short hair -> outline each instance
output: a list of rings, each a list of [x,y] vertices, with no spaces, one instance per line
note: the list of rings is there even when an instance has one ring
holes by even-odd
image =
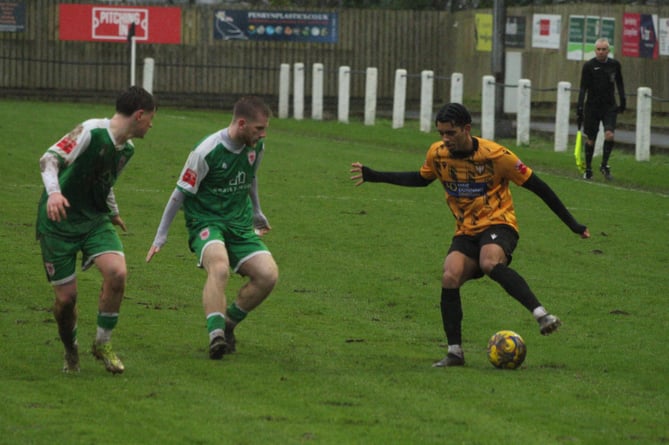
[[[472,120],[471,115],[467,109],[462,104],[456,103],[447,103],[437,112],[435,124],[442,123],[450,123],[454,126],[459,127],[463,127],[464,125],[471,124]]]
[[[131,86],[126,90],[119,93],[116,102],[116,112],[117,112],[125,116],[130,116],[135,112],[139,110],[152,111],[157,110],[157,105],[155,100],[151,94],[143,88],[138,86]]]
[[[260,97],[254,96],[244,96],[236,101],[233,108],[233,119],[237,119],[241,118],[248,119],[254,119],[258,117],[258,115],[268,118],[272,116],[272,112],[270,108]]]
[[[609,45],[610,47],[610,43],[608,39],[608,38],[601,37],[603,38],[598,38],[595,43],[595,45],[602,43],[606,43],[608,47]]]

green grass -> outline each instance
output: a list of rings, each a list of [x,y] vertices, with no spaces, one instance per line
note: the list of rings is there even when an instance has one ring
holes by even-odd
[[[531,148],[512,148],[556,191],[578,219],[588,225],[593,238],[583,241],[569,231],[534,194],[516,186],[513,190],[522,234],[512,265],[525,277],[547,308],[563,318],[564,326],[558,334],[542,338],[532,317],[495,283],[486,278],[465,284],[463,291],[466,368],[436,370],[429,365],[446,354],[439,312],[441,265],[455,225],[438,184],[419,190],[374,183],[355,188],[349,178],[349,164],[356,160],[382,170],[415,170],[421,165],[426,149],[437,135],[420,133],[415,122],[394,131],[386,120],[370,128],[355,124],[272,119],[260,181],[261,201],[274,230],[265,237],[280,267],[280,282],[270,298],[238,328],[238,352],[218,362],[208,361],[206,329],[200,301],[204,275],[188,250],[181,216],[174,220],[168,243],[150,265],[143,262],[163,209],[189,150],[200,137],[227,125],[231,116],[226,112],[161,109],[147,138],[135,141],[138,150],[115,190],[128,233],[122,234],[129,270],[128,288],[114,342],[127,368],[122,376],[110,376],[89,354],[83,354],[80,375],[62,375],[62,349],[51,310],[53,295],[42,270],[33,224],[41,186],[37,161],[46,148],[81,119],[110,116],[110,106],[0,101],[3,166],[0,231],[3,273],[0,277],[1,404],[0,443],[137,444],[416,444],[439,443],[488,444],[649,444],[669,442],[669,390],[667,383],[669,348],[663,339],[669,328],[666,298],[669,287],[669,157],[658,155],[643,164],[616,150],[612,159],[616,181],[580,181],[571,153],[553,153],[551,142],[533,137]],[[488,337],[501,328],[519,331],[529,347],[526,361],[519,371],[499,371],[486,362],[485,348]],[[79,340],[85,349],[93,340],[100,275],[93,270],[80,274]],[[244,280],[234,276],[229,293],[232,297]]]

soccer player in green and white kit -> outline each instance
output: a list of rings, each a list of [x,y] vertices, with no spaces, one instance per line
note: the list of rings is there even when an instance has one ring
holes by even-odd
[[[264,153],[264,139],[271,114],[270,108],[259,98],[250,96],[239,99],[234,105],[232,121],[229,126],[208,136],[198,143],[189,156],[165,209],[153,243],[147,254],[146,261],[150,261],[166,242],[169,228],[178,210],[183,206],[190,248],[198,256],[198,267],[204,268],[207,274],[202,297],[209,336],[209,358],[217,359],[236,350],[235,328],[249,312],[261,304],[273,289],[278,279],[278,267],[260,236],[272,229],[260,206],[257,185],[257,172]],[[250,279],[239,291],[235,301],[227,305],[225,291],[231,270]]]
[[[76,258],[79,251],[83,253],[82,264],[83,271],[95,264],[102,274],[103,280],[98,306],[97,332],[92,351],[95,357],[103,361],[107,370],[115,374],[124,372],[124,365],[111,348],[111,332],[117,323],[121,302],[124,295],[127,271],[122,243],[113,225],[119,225],[125,232],[126,226],[120,216],[113,189],[116,180],[134,153],[134,146],[130,138],[143,138],[152,126],[156,105],[152,95],[140,87],[131,87],[119,94],[116,103],[116,111],[111,119],[90,119],[80,124],[48,149],[40,159],[40,169],[45,188],[39,204],[36,229],[47,277],[55,292],[54,314],[65,350],[64,372],[78,372],[80,368],[77,335],[77,301]]]

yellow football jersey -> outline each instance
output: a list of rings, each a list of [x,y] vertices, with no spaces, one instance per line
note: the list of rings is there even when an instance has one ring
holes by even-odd
[[[453,157],[442,141],[433,143],[428,150],[425,162],[420,171],[421,176],[429,180],[439,179],[445,189],[447,202],[456,220],[456,235],[474,235],[496,224],[506,224],[518,231],[512,196],[509,186],[509,180],[520,186],[532,175],[532,170],[523,164],[519,158],[510,150],[492,141],[473,137],[474,151],[472,155],[464,158]]]

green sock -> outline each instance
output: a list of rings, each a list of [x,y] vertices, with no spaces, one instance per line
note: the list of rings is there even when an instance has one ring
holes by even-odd
[[[210,333],[216,330],[224,330],[225,326],[225,319],[223,314],[219,312],[214,312],[207,315],[207,329],[209,333]]]
[[[99,312],[97,318],[97,326],[106,330],[111,330],[117,325],[119,313],[109,313]]]
[[[228,318],[235,324],[240,323],[249,313],[239,308],[235,302],[233,302],[228,306],[227,310]]]

